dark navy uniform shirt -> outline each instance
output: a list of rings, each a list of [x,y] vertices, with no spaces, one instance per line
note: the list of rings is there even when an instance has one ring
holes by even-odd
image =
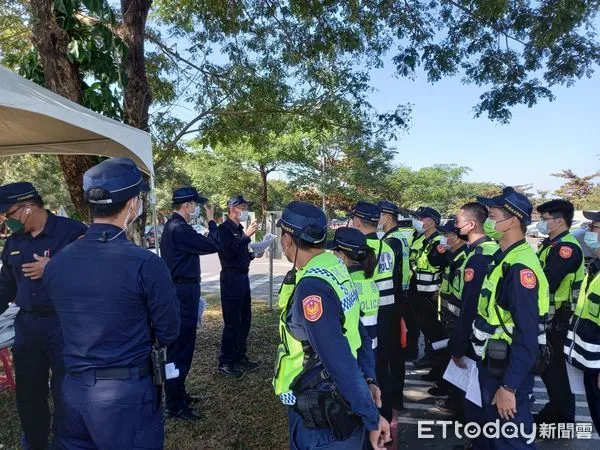
[[[229,218],[218,227],[220,241],[219,254],[220,263],[223,269],[233,269],[248,270],[251,261],[254,257],[253,253],[249,251],[248,246],[252,239],[245,235],[243,226],[237,224]]]
[[[2,267],[0,274],[0,313],[4,311],[10,302],[14,301],[23,311],[41,311],[48,312],[52,310],[52,306],[41,280],[32,280],[24,275],[22,269],[23,264],[37,262],[32,255],[44,256],[47,251],[51,259],[63,248],[83,235],[87,229],[83,223],[67,218],[59,217],[49,212],[47,221],[41,233],[34,237],[29,233],[19,233],[11,235],[7,240],[1,255]]]
[[[165,225],[160,244],[161,256],[166,263],[171,273],[173,280],[182,279],[190,279],[197,278],[200,282],[200,262],[199,255],[204,255],[218,252],[219,246],[219,237],[216,224],[213,220],[208,223],[209,232],[207,237],[197,233],[191,225],[189,225],[181,215],[174,213]]]
[[[568,229],[553,239],[547,238],[543,241],[538,251],[539,255],[547,246],[551,247],[547,256],[545,264],[543,268],[549,284],[549,290],[551,294],[555,294],[563,280],[568,274],[577,272],[583,260],[583,252],[581,248],[575,244],[570,242],[560,242],[560,239],[569,234]],[[570,248],[570,252],[566,253],[569,256],[562,256],[566,254],[560,250],[564,247]]]
[[[49,262],[45,269],[44,283],[60,319],[65,345],[63,354],[66,368],[71,372],[80,372],[87,369],[141,366],[148,362],[152,343],[156,340],[161,345],[167,345],[175,341],[179,333],[179,301],[167,266],[158,256],[131,243],[123,232],[111,241],[123,229],[109,224],[92,224],[85,237],[71,244]],[[103,235],[107,242],[101,241]]]
[[[301,279],[295,290],[287,321],[288,327],[295,339],[302,341],[308,341],[315,352],[319,360],[328,372],[343,398],[347,401],[352,411],[361,417],[368,430],[376,430],[378,426],[379,413],[373,401],[364,377],[370,375],[361,371],[370,371],[367,367],[360,367],[358,362],[352,354],[347,339],[344,337],[340,318],[344,315],[341,303],[332,287],[326,281],[316,278],[306,277]],[[304,314],[302,300],[310,296],[321,296],[323,312],[320,318],[315,321],[308,321]]]

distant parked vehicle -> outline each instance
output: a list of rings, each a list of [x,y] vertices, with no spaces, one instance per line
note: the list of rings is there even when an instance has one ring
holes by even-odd
[[[156,248],[156,244],[157,240],[154,234],[154,225],[147,225],[145,228],[145,232],[142,241],[144,248]],[[164,227],[163,225],[157,225],[158,236],[158,240],[160,240]]]

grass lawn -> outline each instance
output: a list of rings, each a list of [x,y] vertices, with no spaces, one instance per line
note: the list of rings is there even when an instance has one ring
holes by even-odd
[[[270,312],[264,302],[253,302],[253,319],[249,342],[250,359],[259,359],[264,362],[259,371],[246,375],[238,380],[225,378],[217,372],[217,357],[219,352],[222,327],[222,319],[218,297],[207,297],[208,305],[204,315],[202,330],[199,330],[194,361],[187,383],[189,393],[201,393],[207,399],[197,407],[204,419],[196,423],[188,423],[170,420],[166,420],[166,449],[288,449],[287,422],[286,411],[274,394],[271,385],[278,335],[277,327],[278,317],[277,311]],[[13,393],[1,392],[0,397],[0,448],[11,449],[19,447],[20,431]]]

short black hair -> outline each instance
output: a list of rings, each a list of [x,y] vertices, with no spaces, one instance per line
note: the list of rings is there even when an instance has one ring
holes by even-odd
[[[562,199],[554,199],[540,205],[536,208],[537,212],[541,214],[545,213],[549,213],[555,218],[563,218],[569,228],[572,226],[573,219],[575,210],[574,206],[570,201]]]
[[[472,220],[476,222],[477,224],[482,225],[488,217],[489,215],[488,209],[485,206],[478,202],[470,202],[463,205],[460,209],[466,212],[470,216]]]
[[[113,203],[88,203],[90,212],[92,218],[109,218],[117,216],[125,207],[129,199],[123,202]],[[109,199],[110,193],[104,189],[98,188],[92,188],[86,194],[87,200],[104,200]]]

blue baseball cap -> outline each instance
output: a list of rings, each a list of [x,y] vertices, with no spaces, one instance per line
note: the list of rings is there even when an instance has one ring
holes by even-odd
[[[490,208],[501,208],[517,218],[526,225],[531,224],[531,217],[533,210],[533,206],[529,200],[525,195],[515,191],[513,187],[505,187],[502,192],[502,194],[491,198],[481,197],[477,197],[478,202]]]
[[[360,231],[356,229],[348,227],[340,227],[335,232],[334,239],[327,242],[327,249],[333,250],[337,249],[346,251],[352,254],[357,255],[365,251],[367,244],[366,236]]]
[[[373,222],[378,222],[381,214],[381,210],[379,206],[375,204],[363,201],[359,201],[350,212],[349,217],[358,217],[358,218]]]
[[[4,212],[8,210],[11,205],[36,198],[41,198],[36,188],[30,182],[17,182],[4,185],[0,187],[0,212]]]
[[[209,200],[208,199],[199,195],[195,187],[187,186],[176,189],[173,194],[172,199],[173,204],[180,204],[188,202],[195,202],[200,204],[205,203]]]
[[[281,228],[283,232],[286,232],[299,239],[309,243],[320,243],[326,240],[328,223],[325,214],[321,209],[310,203],[297,201],[291,201],[282,212],[282,216],[275,225]]]
[[[455,224],[455,220],[453,219],[449,219],[443,224],[445,225],[439,225],[437,226],[437,230],[442,233],[455,233],[456,235]]]
[[[110,158],[94,166],[85,172],[83,179],[83,189],[86,199],[89,203],[100,204],[107,204],[124,202],[137,195],[141,192],[145,192],[149,191],[149,185],[143,178],[141,172],[132,160],[128,158]],[[108,194],[108,198],[100,200],[90,200],[87,195],[91,189],[103,189]]]
[[[250,206],[254,203],[252,202],[247,200],[241,195],[237,195],[231,198],[230,198],[227,204],[227,207],[230,208],[241,205],[245,204],[249,206]]]
[[[385,213],[398,216],[397,215],[401,213],[401,211],[399,207],[393,203],[388,201],[379,201],[378,205],[381,211],[381,213]]]
[[[421,206],[414,212],[414,216],[418,218],[429,218],[433,219],[436,223],[437,224],[439,224],[441,220],[441,214],[436,210],[430,207],[425,206]]]

